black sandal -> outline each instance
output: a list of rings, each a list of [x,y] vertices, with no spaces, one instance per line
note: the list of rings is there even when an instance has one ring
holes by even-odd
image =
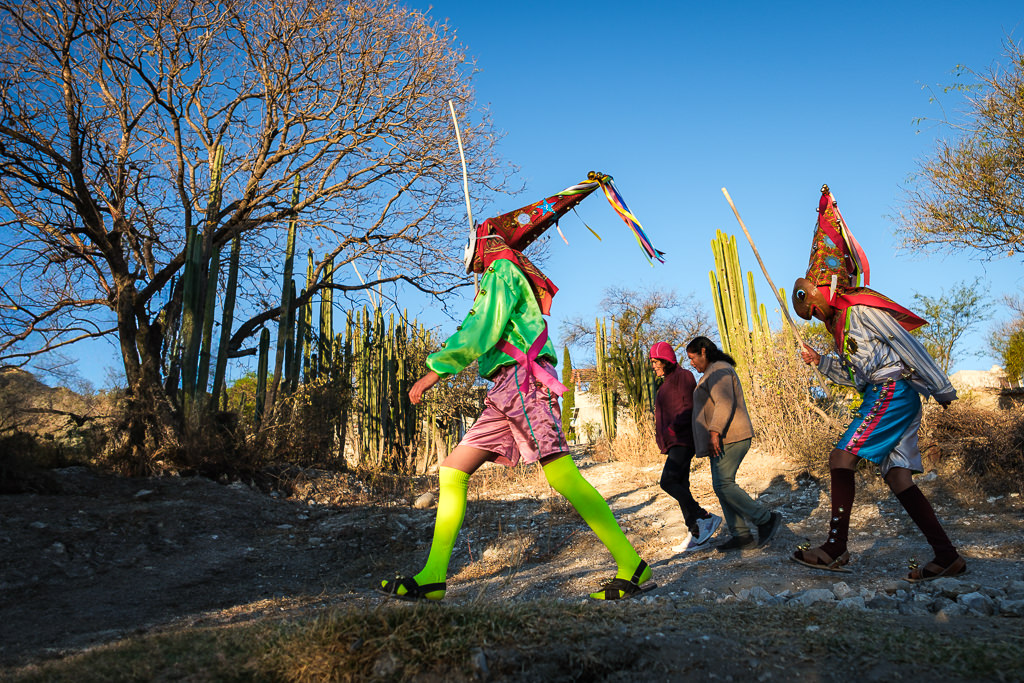
[[[438,601],[442,599],[446,590],[446,583],[442,582],[420,585],[411,577],[397,577],[391,581],[382,581],[377,591],[391,597],[403,600],[427,600]],[[437,597],[432,597],[428,594],[441,591],[441,595]],[[403,588],[407,591],[400,595],[398,591]]]
[[[641,586],[639,582],[648,564],[642,559],[631,579],[613,578],[605,583],[598,592],[589,594],[591,598],[599,600],[616,600],[633,597],[657,587],[657,584],[650,581]]]

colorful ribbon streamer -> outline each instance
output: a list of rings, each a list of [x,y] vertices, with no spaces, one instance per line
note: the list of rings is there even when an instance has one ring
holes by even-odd
[[[603,176],[598,179],[607,199],[616,212],[631,229],[638,243],[644,251],[650,263],[653,258],[664,264],[664,253],[654,248],[650,240],[644,232],[637,218],[631,213],[614,184],[611,176]]]

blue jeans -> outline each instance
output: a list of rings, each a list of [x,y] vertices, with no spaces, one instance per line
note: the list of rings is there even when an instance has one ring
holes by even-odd
[[[767,523],[770,519],[770,512],[751,498],[735,481],[736,473],[749,449],[751,440],[747,439],[736,443],[724,444],[722,456],[710,458],[713,489],[718,497],[729,532],[733,537],[752,535],[747,520],[756,525]]]

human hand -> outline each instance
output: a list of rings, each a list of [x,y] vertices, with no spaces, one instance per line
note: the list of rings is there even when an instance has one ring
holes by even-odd
[[[947,410],[951,403],[951,401],[946,400],[948,401],[939,401],[939,404],[942,406],[943,410]]]
[[[411,403],[416,404],[420,403],[423,394],[440,380],[440,376],[435,372],[431,370],[417,381],[409,391],[409,396]]]
[[[804,362],[809,365],[813,365],[817,366],[820,361],[820,354],[808,345],[804,344],[801,353],[801,357]]]
[[[718,457],[722,455],[722,449],[721,436],[718,432],[710,431],[710,443],[711,457]]]

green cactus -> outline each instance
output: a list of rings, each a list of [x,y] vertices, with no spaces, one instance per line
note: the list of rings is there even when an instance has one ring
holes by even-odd
[[[268,374],[270,337],[270,333],[267,328],[263,328],[261,332],[258,350],[258,358],[256,400],[255,412],[254,417],[257,427],[261,424],[266,405],[267,378]]]
[[[316,367],[313,361],[312,302],[311,296],[304,305],[303,320],[304,337],[302,339],[303,375],[307,380],[316,378]],[[313,251],[309,249],[307,255],[307,283],[305,291],[310,291],[313,285],[314,267]]]
[[[735,238],[718,231],[716,239],[711,242],[717,269],[709,274],[719,331],[724,350],[734,356],[740,371],[746,368],[754,349],[765,349],[771,340],[771,332],[767,317],[767,310],[764,304],[758,304],[752,273],[748,271],[746,292],[743,285]],[[750,297],[748,317],[747,291]]]
[[[241,240],[240,234],[236,233],[232,241],[232,246],[229,259],[227,283],[222,310],[221,328],[213,384],[211,392],[211,408],[215,409],[222,400],[227,400],[224,391],[224,383],[226,371],[228,349],[230,341],[236,297],[240,256]]]
[[[333,259],[327,259],[324,264],[324,286],[321,292],[321,301],[318,344],[317,354],[318,360],[317,376],[330,377],[333,360],[333,347],[334,337],[332,312],[333,314],[333,290],[331,286],[333,282]]]
[[[199,354],[196,385],[196,396],[205,395],[209,379],[214,317],[214,311],[216,304],[217,286],[220,260],[219,249],[214,248],[209,267],[209,283],[206,288],[206,298],[204,306],[202,340]]]
[[[595,345],[597,370],[601,401],[602,423],[605,435],[610,440],[614,440],[616,433],[617,394],[615,390],[613,374],[609,365],[607,332],[606,323],[602,320],[596,320],[596,341]]]
[[[293,216],[289,222],[281,290],[281,296],[280,313],[274,365],[273,383],[271,393],[272,400],[279,390],[285,357],[287,342],[291,337],[292,330],[291,325],[294,319],[291,307],[294,294],[293,271],[297,224],[297,219]],[[293,209],[298,205],[300,193],[300,176],[296,175],[294,182],[291,204]]]
[[[297,357],[296,348],[296,329],[297,325],[296,294],[296,286],[294,279],[290,282],[289,295],[288,315],[286,321],[286,342],[283,362],[284,368],[284,381],[283,385],[285,393],[293,393],[297,387],[296,366],[293,359]]]
[[[193,225],[186,229],[185,262],[182,293],[182,321],[179,333],[180,363],[184,404],[187,411],[194,402],[199,392],[204,391],[209,369],[201,370],[203,357],[202,346],[206,348],[205,362],[209,364],[209,347],[211,342],[213,305],[207,302],[216,295],[216,267],[219,256],[213,246],[212,241],[221,200],[221,189],[220,178],[224,151],[222,146],[217,146],[210,161],[210,190],[205,215],[202,241]]]
[[[575,436],[571,423],[575,406],[575,383],[572,376],[573,372],[571,357],[568,347],[564,346],[563,354],[562,383],[566,388],[566,392],[562,395],[562,430],[568,440],[573,441]]]

